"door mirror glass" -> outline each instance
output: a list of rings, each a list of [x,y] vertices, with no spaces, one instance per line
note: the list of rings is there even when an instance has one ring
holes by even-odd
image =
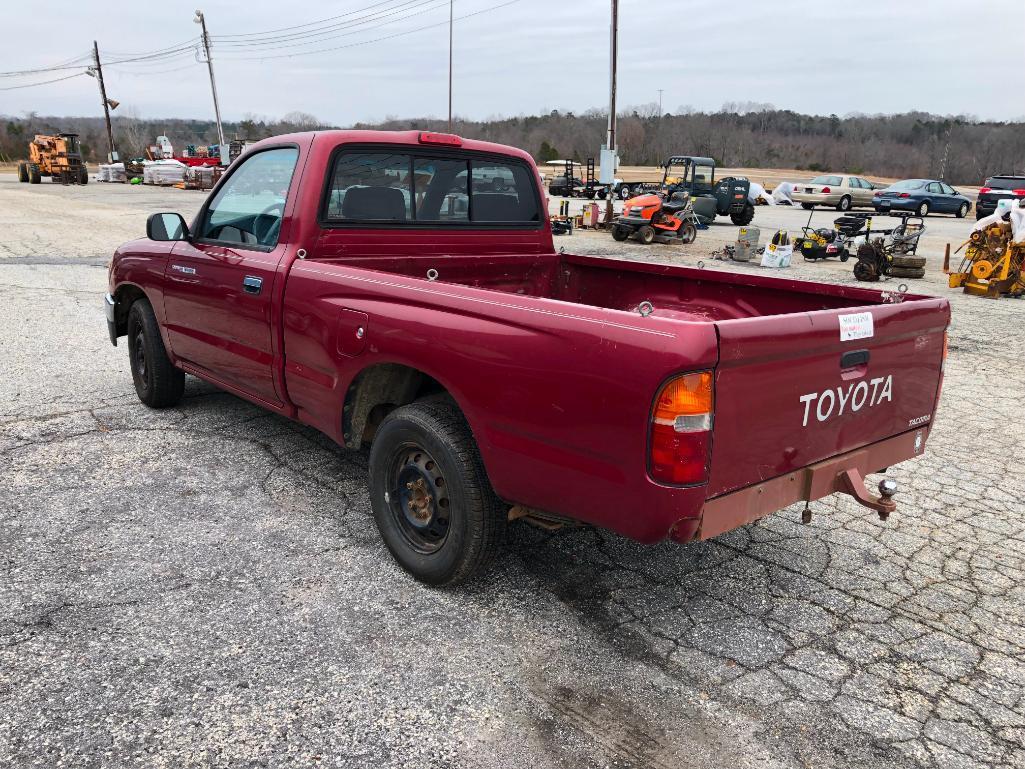
[[[187,240],[189,235],[188,227],[183,217],[177,213],[156,213],[149,216],[146,231],[148,239],[156,241],[174,241]]]

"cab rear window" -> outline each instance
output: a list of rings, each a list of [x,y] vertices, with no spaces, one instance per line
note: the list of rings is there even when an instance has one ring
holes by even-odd
[[[524,163],[454,155],[423,155],[416,153],[395,153],[384,150],[354,151],[340,152],[335,158],[325,198],[322,219],[327,224],[363,223],[380,225],[427,224],[434,226],[505,225],[531,225],[541,221],[533,171]]]

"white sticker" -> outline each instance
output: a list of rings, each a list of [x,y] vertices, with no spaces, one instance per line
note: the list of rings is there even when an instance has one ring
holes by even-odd
[[[838,316],[839,320],[840,336],[841,341],[855,340],[872,337],[874,333],[873,316],[869,311],[864,313],[850,314],[842,314]]]

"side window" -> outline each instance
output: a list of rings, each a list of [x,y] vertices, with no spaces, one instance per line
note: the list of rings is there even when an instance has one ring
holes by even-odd
[[[850,186],[860,189],[869,189],[869,184],[862,179],[857,177],[850,177]]]
[[[941,189],[939,183],[933,182],[927,185],[927,191],[931,193],[940,193]]]
[[[541,221],[530,172],[525,165],[498,163],[488,161],[472,160],[471,193],[471,218],[473,222],[485,223],[492,222],[528,223]]]
[[[954,189],[945,183],[941,183],[942,189],[944,193],[949,195],[956,194]]]
[[[335,163],[329,191],[326,214],[328,219],[339,221],[412,221],[411,198],[411,159],[409,155],[380,152],[360,152],[339,155]]]
[[[280,148],[259,152],[245,159],[219,189],[207,208],[201,228],[200,238],[224,243],[271,248],[278,242],[286,199],[298,157],[298,148]]]
[[[417,158],[414,163],[414,185],[416,205],[416,221],[427,221],[469,222],[469,190],[468,183],[469,169],[467,160],[423,158]]]

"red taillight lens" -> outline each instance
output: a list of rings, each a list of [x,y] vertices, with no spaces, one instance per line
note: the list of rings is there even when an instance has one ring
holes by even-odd
[[[713,402],[713,381],[711,372],[700,372],[676,377],[666,383],[658,393],[652,414],[650,456],[651,476],[656,481],[673,484],[689,484],[707,481]]]
[[[1016,196],[1025,196],[1025,189],[1017,189],[1013,190],[1013,192]]]
[[[900,198],[904,198],[905,199],[910,197],[910,194],[908,193],[900,193],[899,196]]]
[[[980,188],[978,193],[979,195],[988,193],[992,191],[992,189],[988,187],[984,187]]]
[[[829,187],[823,187],[821,191],[824,195],[825,194],[831,193],[831,188]]]

